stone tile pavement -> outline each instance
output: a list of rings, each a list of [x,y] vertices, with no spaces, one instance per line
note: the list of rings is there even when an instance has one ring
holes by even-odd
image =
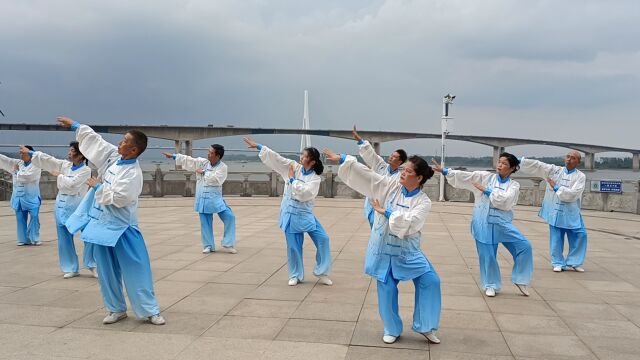
[[[430,345],[410,330],[414,286],[409,282],[401,284],[400,304],[406,330],[395,345],[382,344],[382,325],[377,312],[376,285],[362,272],[369,227],[362,216],[362,200],[340,199],[318,199],[316,214],[331,236],[334,287],[318,285],[311,273],[316,249],[308,239],[305,244],[306,281],[295,288],[287,286],[285,239],[277,226],[279,198],[228,198],[237,217],[239,254],[219,253],[201,254],[198,218],[191,208],[192,198],[142,199],[139,220],[150,253],[157,296],[168,324],[157,327],[132,317],[113,325],[101,325],[104,312],[97,282],[84,270],[81,277],[65,280],[59,271],[51,202],[45,202],[41,216],[43,246],[15,247],[15,219],[7,201],[0,203],[0,359],[371,359],[638,359],[640,345],[640,215],[585,211],[585,221],[589,231],[589,250],[584,273],[553,273],[548,262],[548,227],[536,217],[537,208],[517,207],[515,224],[531,241],[534,248],[535,274],[530,298],[520,296],[509,280],[511,260],[505,249],[499,249],[504,289],[496,298],[486,298],[478,285],[478,266],[474,243],[469,231],[471,203],[435,203],[423,232],[423,248],[442,278],[443,304],[439,345]],[[221,238],[221,223],[214,221],[217,243]]]

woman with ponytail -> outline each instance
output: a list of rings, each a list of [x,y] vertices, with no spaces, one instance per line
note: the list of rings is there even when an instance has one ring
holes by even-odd
[[[509,177],[519,169],[520,162],[514,155],[505,152],[500,154],[495,173],[484,171],[467,172],[443,168],[433,159],[433,170],[444,174],[449,184],[455,187],[472,191],[475,201],[472,217],[471,232],[476,242],[476,246],[479,259],[481,281],[487,297],[493,297],[501,290],[501,277],[497,257],[497,248],[500,243],[510,252],[513,258],[512,281],[522,295],[529,296],[528,286],[531,280],[533,272],[533,261],[531,244],[512,223],[513,217],[513,210],[518,200],[520,184]]]
[[[67,220],[76,209],[87,192],[88,188],[86,182],[91,176],[91,171],[84,156],[80,151],[78,142],[74,141],[69,144],[67,160],[61,160],[42,152],[36,151],[31,151],[26,148],[20,150],[31,155],[33,164],[56,177],[58,190],[54,213],[57,227],[59,263],[65,279],[71,278],[79,275],[79,265],[72,233],[71,234],[65,225]],[[83,253],[83,264],[85,268],[89,269],[94,277],[98,277],[93,251],[94,244],[85,242]]]
[[[331,259],[328,235],[313,213],[314,200],[318,194],[321,181],[320,175],[322,174],[324,167],[320,159],[320,153],[316,148],[310,147],[304,149],[300,156],[300,162],[285,158],[276,152],[246,137],[244,141],[249,148],[255,148],[259,150],[259,158],[267,166],[282,176],[285,181],[284,193],[281,205],[279,226],[284,231],[287,244],[289,286],[295,286],[304,279],[303,250],[304,232],[308,233],[317,249],[316,256],[316,265],[313,272],[321,284],[332,286],[332,282],[328,276],[331,269]]]

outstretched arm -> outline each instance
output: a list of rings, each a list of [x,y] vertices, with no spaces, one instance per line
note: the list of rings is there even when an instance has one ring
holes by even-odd
[[[80,124],[67,117],[58,117],[57,120],[60,126],[72,129],[76,131],[76,139],[79,143],[79,147],[82,154],[97,167],[100,168],[106,163],[108,159],[118,156],[117,147],[105,140],[89,126]]]

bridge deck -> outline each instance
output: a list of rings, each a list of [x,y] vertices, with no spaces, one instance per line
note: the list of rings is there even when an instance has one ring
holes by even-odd
[[[394,346],[381,343],[382,325],[377,312],[375,283],[361,273],[368,232],[359,200],[318,199],[317,215],[331,236],[334,287],[319,286],[310,274],[315,251],[310,241],[305,242],[306,282],[296,287],[287,287],[286,260],[283,236],[277,226],[278,198],[232,198],[228,200],[238,218],[238,254],[201,254],[197,216],[192,212],[190,199],[142,199],[140,224],[151,256],[157,295],[168,324],[159,328],[131,318],[110,326],[101,325],[104,312],[97,282],[85,272],[80,277],[64,281],[59,272],[51,203],[46,201],[41,218],[44,244],[39,247],[15,247],[15,221],[6,201],[0,204],[0,358],[21,359],[344,359],[563,359],[573,357],[583,359],[633,359],[640,350],[640,215],[585,212],[590,241],[585,273],[552,273],[548,263],[547,226],[536,217],[536,208],[518,207],[515,223],[534,245],[535,271],[531,298],[520,297],[509,281],[510,256],[500,248],[504,291],[495,298],[485,298],[479,287],[477,256],[469,230],[470,204],[436,203],[425,225],[423,247],[442,278],[443,306],[439,345],[430,345],[410,330],[414,286],[404,282],[401,287],[400,304],[406,331]],[[221,236],[218,220],[214,223],[218,242]]]

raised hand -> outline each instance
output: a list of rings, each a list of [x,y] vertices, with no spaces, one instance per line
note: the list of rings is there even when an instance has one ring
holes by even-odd
[[[243,140],[249,149],[250,148],[257,148],[257,144],[258,145],[254,140],[249,137],[244,137]]]
[[[173,154],[165,152],[162,152],[163,155],[167,158],[173,158]]]
[[[370,201],[372,207],[375,211],[381,214],[383,214],[385,213],[385,209],[381,206],[379,200],[375,199],[371,200]]]
[[[362,138],[358,133],[355,125],[354,124],[352,133],[355,140],[359,142],[360,140],[361,142]]]
[[[471,184],[479,190],[479,191],[483,192],[487,189],[481,184],[476,182],[474,182]]]
[[[327,148],[324,148],[322,151],[328,161],[339,162],[340,160],[340,155]]]
[[[102,183],[96,178],[92,177],[88,179],[86,183],[88,186],[92,187],[92,188],[96,186],[96,185]]]
[[[440,165],[436,160],[432,158],[432,168],[435,172],[442,173],[443,168]]]
[[[66,128],[70,128],[74,121],[67,117],[61,116],[57,117],[57,118],[58,125],[59,125]]]
[[[552,179],[549,177],[547,177],[546,180],[549,184],[551,188],[554,188],[556,184],[556,182]]]
[[[295,166],[294,164],[290,164],[288,171],[288,177],[290,178],[294,178],[295,176]]]

